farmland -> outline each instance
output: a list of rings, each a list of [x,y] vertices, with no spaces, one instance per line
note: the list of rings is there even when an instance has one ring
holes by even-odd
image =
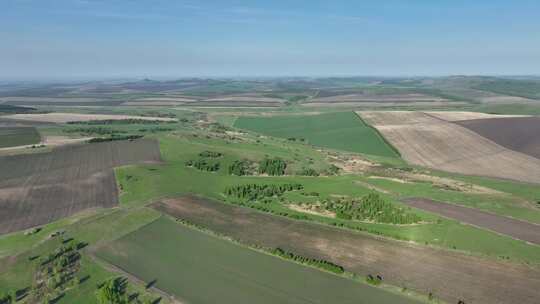
[[[41,139],[40,135],[37,130],[33,127],[0,127],[0,148],[19,146],[26,145],[30,145],[39,143]]]
[[[57,149],[52,152],[1,157],[0,162],[2,166],[0,189],[0,206],[2,204],[0,233],[7,233],[48,223],[69,216],[86,209],[100,207],[111,207],[117,204],[117,188],[112,168],[124,165],[147,162],[158,162],[160,158],[157,142],[146,140],[131,142],[118,142],[91,144],[79,146],[71,146]]]
[[[540,117],[513,117],[515,118],[496,119],[470,120],[462,121],[458,124],[509,149],[523,153],[540,159],[540,138],[538,135],[540,132]]]
[[[540,272],[532,270],[524,266],[519,266],[493,260],[483,260],[476,257],[453,253],[370,237],[366,235],[329,227],[265,215],[251,210],[227,205],[202,199],[188,198],[168,200],[155,204],[155,208],[180,218],[233,238],[247,243],[270,248],[280,247],[305,256],[324,259],[343,266],[349,270],[362,275],[373,273],[381,274],[387,282],[397,286],[406,286],[425,293],[430,291],[439,297],[452,303],[457,302],[460,298],[468,302],[493,303],[505,303],[518,299],[520,303],[534,303],[533,299],[540,296],[535,286],[540,282]],[[512,283],[512,288],[501,291],[498,286],[507,286]],[[477,267],[482,267],[483,271],[477,274]],[[518,277],[522,278],[518,282],[514,280]],[[444,284],[437,280],[444,280]],[[463,275],[473,273],[476,275]]]
[[[135,120],[158,121],[166,122],[175,121],[173,118],[155,117],[140,116],[120,115],[92,114],[66,113],[47,113],[45,114],[16,114],[4,116],[5,119],[10,119],[24,121],[51,122],[52,123],[83,122],[87,122],[103,120]]]
[[[167,218],[162,218],[98,250],[98,256],[147,281],[156,280],[157,287],[189,303],[286,303],[327,303],[331,302],[348,303],[416,303],[416,301],[350,280],[295,264],[232,244],[228,242],[182,226]]]
[[[540,183],[540,161],[535,158],[507,149],[459,125],[438,119],[421,112],[360,112],[361,116],[374,126],[398,149],[405,160],[412,164],[463,174],[496,177],[534,183]]]
[[[533,99],[479,89],[480,84],[494,80],[489,77],[394,78],[358,77],[351,78],[185,79],[170,81],[142,80],[39,86],[23,83],[10,89],[0,85],[0,103],[4,103],[0,124],[7,127],[32,126],[41,137],[40,146],[3,148],[0,165],[0,292],[20,293],[28,304],[40,293],[59,303],[99,303],[97,298],[111,282],[127,282],[127,289],[120,292],[134,304],[161,303],[419,303],[538,303],[540,279],[540,249],[538,242],[540,218],[540,160],[534,157],[538,108]],[[73,262],[65,265],[66,252],[75,252]],[[11,107],[4,104],[32,105],[32,108]],[[56,283],[38,284],[44,279]]]
[[[324,147],[379,156],[395,158],[400,156],[380,137],[378,133],[368,126],[352,112],[339,112],[318,115],[294,116],[256,117],[242,117],[236,120],[235,127],[246,129],[273,136],[285,138],[294,138],[300,140],[305,140],[311,144]]]

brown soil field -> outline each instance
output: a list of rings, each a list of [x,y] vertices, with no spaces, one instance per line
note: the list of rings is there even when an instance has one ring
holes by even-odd
[[[481,119],[494,119],[498,118],[519,117],[528,117],[525,115],[504,115],[492,114],[477,112],[455,111],[427,111],[426,114],[433,116],[440,119],[452,122]]]
[[[523,153],[540,159],[540,117],[510,117],[512,118],[469,120],[457,122],[459,125],[464,127],[509,149]]]
[[[393,111],[363,111],[358,113],[364,119],[378,130],[392,145],[398,149],[403,158],[411,164],[462,174],[492,177],[532,183],[540,183],[540,160],[536,158],[508,149],[468,129],[457,124],[445,121],[421,112]]]
[[[482,303],[497,304],[508,303],[537,304],[540,297],[540,269],[512,263],[472,256],[374,237],[369,235],[323,225],[274,216],[249,209],[193,197],[184,197],[176,199],[168,199],[155,203],[153,207],[174,217],[181,218],[245,243],[271,248],[279,247],[308,257],[328,260],[360,275],[375,274],[381,275],[386,283],[398,286],[403,286],[426,294],[430,292],[449,303],[457,303],[460,299],[468,303]]]
[[[46,114],[16,114],[3,116],[4,119],[13,119],[21,121],[21,120],[34,121],[57,123],[64,123],[76,121],[108,120],[138,119],[144,120],[159,121],[177,121],[173,118],[155,117],[141,116],[119,115],[95,114],[64,113],[48,113]]]
[[[460,206],[454,204],[439,202],[423,198],[412,198],[403,200],[404,203],[412,207],[428,211],[452,219],[484,229],[486,229],[518,239],[540,245],[540,225],[530,223],[523,221],[501,216],[471,208]]]
[[[118,203],[116,183],[113,168],[119,166],[147,162],[160,162],[160,153],[158,143],[153,140],[139,140],[135,141],[120,141],[62,147],[47,153],[40,153],[0,157],[0,230],[0,235],[48,223],[71,215],[86,209],[101,207],[113,207]]]

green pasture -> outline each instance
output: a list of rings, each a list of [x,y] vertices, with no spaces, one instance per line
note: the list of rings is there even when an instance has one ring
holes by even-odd
[[[41,141],[41,137],[39,133],[36,128],[32,127],[0,127],[0,148],[37,144]]]
[[[399,158],[398,154],[382,137],[376,130],[366,124],[353,112],[336,112],[316,115],[295,115],[264,117],[242,116],[235,121],[234,126],[238,128],[254,131],[258,133],[284,138],[306,139],[308,143],[318,146],[345,151],[354,152],[378,156]]]

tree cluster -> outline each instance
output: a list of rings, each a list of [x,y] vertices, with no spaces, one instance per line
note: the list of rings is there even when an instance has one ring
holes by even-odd
[[[105,137],[93,138],[87,141],[90,143],[106,142],[122,140],[133,140],[138,139],[143,137],[143,135],[114,135],[113,133],[113,135],[109,137]]]
[[[284,175],[287,164],[283,159],[279,158],[275,157],[277,158],[266,158],[259,162],[259,173],[262,174],[267,174],[273,176],[277,176]]]
[[[126,279],[120,277],[112,278],[102,283],[99,287],[96,293],[96,296],[99,304],[128,304],[128,298],[126,294],[126,289],[127,283]]]
[[[133,118],[129,119],[116,119],[100,120],[78,121],[72,121],[67,123],[69,124],[73,124],[94,125],[115,125],[138,124],[155,124],[170,123],[174,123],[174,121],[151,120],[143,119],[138,119]]]
[[[300,184],[296,184],[289,183],[285,184],[250,184],[240,185],[229,187],[225,190],[225,194],[230,197],[246,201],[255,201],[267,198],[277,197],[288,191],[300,190],[304,187]]]
[[[298,175],[307,176],[319,176],[320,174],[315,169],[311,168],[302,168],[302,169],[299,173],[298,171]]]
[[[343,267],[328,261],[320,259],[315,259],[302,256],[295,254],[291,252],[288,252],[280,248],[275,248],[272,253],[286,259],[292,260],[300,263],[312,266],[326,270],[334,273],[341,274],[345,271]]]
[[[323,202],[324,209],[334,212],[338,218],[359,220],[367,220],[381,223],[404,224],[412,224],[421,221],[421,218],[417,215],[393,204],[386,201],[376,193],[372,193],[365,196],[359,200],[355,199],[340,199]]]
[[[63,130],[63,132],[68,133],[74,133],[89,134],[110,135],[122,133],[127,133],[127,131],[122,130],[118,130],[107,127],[103,127],[99,126],[100,127],[83,127],[71,129],[67,129]]]
[[[240,176],[249,175],[252,173],[253,165],[251,161],[247,160],[236,160],[229,166],[228,171],[230,175],[233,175]]]
[[[190,160],[186,162],[186,166],[191,167],[193,167],[199,170],[204,171],[214,172],[219,170],[220,166],[220,162],[215,162],[209,161],[205,159],[199,159],[197,160]]]

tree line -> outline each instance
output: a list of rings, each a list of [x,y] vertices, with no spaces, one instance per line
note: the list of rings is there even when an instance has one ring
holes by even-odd
[[[240,185],[229,187],[225,189],[225,193],[227,196],[246,201],[255,201],[267,198],[277,197],[288,191],[301,190],[303,189],[303,185],[296,183],[288,183],[284,184],[250,184]]]

